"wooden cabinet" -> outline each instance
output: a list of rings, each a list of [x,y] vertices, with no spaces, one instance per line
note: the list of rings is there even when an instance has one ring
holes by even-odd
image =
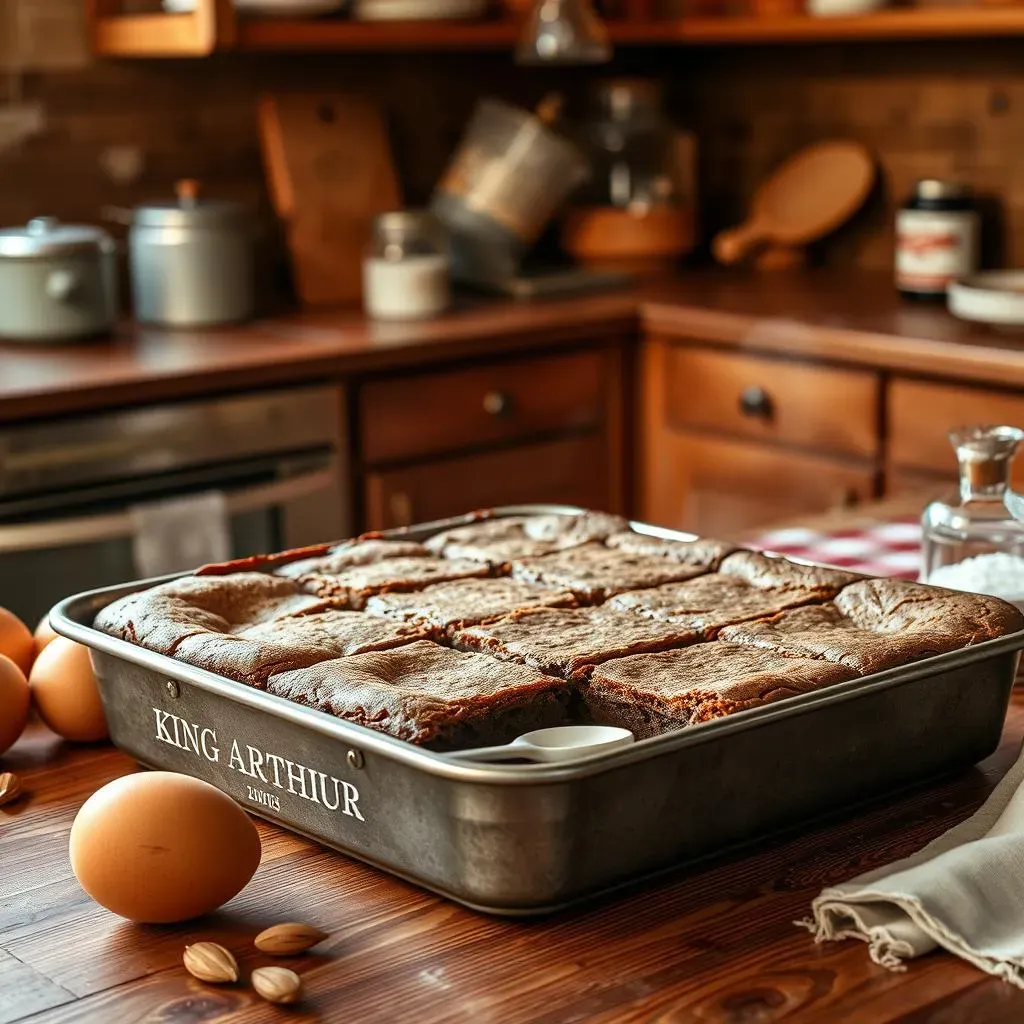
[[[876,373],[715,351],[682,342],[653,338],[644,343],[641,355],[641,399],[639,516],[652,522],[699,533],[736,537],[783,519],[855,504],[876,496],[879,488],[879,437],[881,381]],[[766,402],[753,413],[743,406],[748,389],[759,389]]]
[[[493,359],[362,381],[356,388],[357,489],[361,491],[363,529],[381,529],[436,519],[494,505],[529,503],[563,503],[624,512],[628,501],[626,461],[623,454],[628,429],[625,392],[630,342],[612,337],[559,353]]]

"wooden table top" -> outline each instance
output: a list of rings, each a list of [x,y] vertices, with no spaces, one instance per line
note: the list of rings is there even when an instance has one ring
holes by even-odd
[[[677,275],[630,288],[529,302],[490,299],[462,300],[449,314],[427,322],[377,323],[352,310],[308,311],[266,318],[239,326],[188,331],[162,329],[127,323],[109,340],[57,345],[18,345],[0,342],[0,423],[210,393],[367,373],[446,360],[471,359],[496,352],[559,346],[593,338],[645,331],[809,358],[1024,386],[1024,349],[1018,336],[956,321],[943,307],[900,300],[888,274],[819,270],[782,275],[707,268],[683,271]]]
[[[22,776],[28,796],[0,810],[0,1023],[81,1024],[319,1021],[341,1024],[528,1024],[680,1024],[691,1021],[1018,1021],[1024,1017],[1024,994],[944,953],[926,956],[898,975],[872,964],[861,942],[815,945],[808,933],[794,926],[820,888],[908,854],[976,809],[1013,760],[1024,734],[1024,694],[1014,698],[999,752],[967,773],[695,872],[690,871],[602,904],[537,921],[505,921],[471,912],[271,825],[260,824],[264,861],[249,886],[217,914],[184,926],[138,926],[122,921],[91,902],[78,886],[69,867],[66,844],[74,815],[85,798],[105,782],[136,769],[133,760],[108,746],[73,748],[34,726],[0,763]],[[307,920],[332,935],[314,954],[284,962],[301,972],[307,993],[302,1007],[283,1011],[259,1000],[248,987],[208,987],[188,976],[180,964],[184,944],[208,938],[235,951],[243,968],[267,962],[252,950],[252,937],[265,926],[286,920]]]

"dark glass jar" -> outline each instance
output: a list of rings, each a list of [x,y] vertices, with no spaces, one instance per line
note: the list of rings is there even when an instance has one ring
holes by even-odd
[[[955,182],[927,179],[917,182],[914,191],[897,213],[895,264],[896,287],[907,298],[944,299],[949,284],[970,275],[977,269],[979,242],[979,217],[968,186]]]

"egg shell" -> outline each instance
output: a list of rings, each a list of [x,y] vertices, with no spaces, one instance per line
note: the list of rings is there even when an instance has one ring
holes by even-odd
[[[19,618],[5,608],[0,608],[0,653],[11,659],[27,677],[29,673],[35,656],[35,644],[33,635]]]
[[[33,635],[34,641],[35,655],[37,658],[40,652],[53,640],[58,636],[49,623],[49,616],[44,616],[37,625]]]
[[[28,683],[19,667],[8,657],[0,655],[0,755],[10,748],[20,736],[26,726],[30,707],[30,692]]]
[[[239,893],[255,873],[261,859],[261,844],[255,825],[238,804],[210,784],[174,772],[146,772],[118,778],[93,794],[80,809],[71,831],[69,850],[72,869],[84,889],[94,900],[117,915],[139,923],[169,923],[189,920],[214,910]]]
[[[66,739],[78,742],[93,742],[107,738],[109,734],[96,680],[87,648],[63,637],[56,637],[40,654],[33,666],[29,679],[32,699],[39,716],[51,730]]]

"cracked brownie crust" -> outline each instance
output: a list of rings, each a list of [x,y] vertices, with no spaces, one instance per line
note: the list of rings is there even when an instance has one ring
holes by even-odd
[[[459,652],[423,641],[396,650],[322,662],[315,666],[271,677],[267,689],[271,693],[410,742],[441,750],[507,743],[526,731],[566,723],[570,694],[567,684],[523,665],[503,664],[483,655]]]
[[[365,610],[370,614],[386,616],[416,623],[422,623],[443,631],[489,622],[515,611],[534,608],[575,606],[576,600],[571,591],[549,588],[505,577],[461,580],[430,586],[421,591],[405,593],[391,593],[370,597]]]
[[[640,739],[692,725],[854,678],[856,674],[844,666],[804,658],[786,657],[743,645],[716,641],[678,650],[614,659],[595,668],[583,690],[584,701],[594,722],[631,728]]]
[[[424,545],[413,542],[370,539],[352,541],[335,547],[323,555],[291,562],[276,569],[276,574],[295,579],[310,574],[335,575],[355,567],[379,563],[388,559],[401,558],[428,557],[432,554]]]
[[[664,558],[707,571],[717,570],[725,557],[738,549],[737,545],[708,538],[700,538],[690,541],[664,539],[628,531],[609,536],[606,542],[609,547],[632,554]]]
[[[453,646],[459,649],[483,652],[502,660],[533,666],[543,672],[569,679],[579,679],[595,665],[609,659],[645,651],[658,651],[693,642],[697,635],[688,629],[647,621],[637,616],[626,615],[604,607],[574,609],[546,609],[514,613],[491,624],[458,631],[452,637]]]

